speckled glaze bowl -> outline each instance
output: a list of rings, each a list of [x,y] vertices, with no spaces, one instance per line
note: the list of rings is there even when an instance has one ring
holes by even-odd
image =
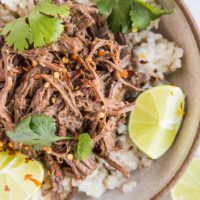
[[[150,199],[157,200],[164,199],[165,196],[184,172],[190,162],[199,143],[200,139],[200,129],[198,129],[200,118],[200,36],[199,31],[191,15],[183,1],[184,0],[176,0],[175,6],[175,12],[171,15],[163,17],[160,26],[160,31],[169,39],[177,42],[184,50],[183,68],[174,74],[169,76],[168,79],[173,83],[181,87],[187,96],[187,112],[182,126],[173,145],[167,153],[162,157],[154,162],[151,167],[142,169],[134,172],[131,178],[139,182],[132,192],[127,194],[123,194],[117,191],[111,191],[104,194],[99,200],[152,200]],[[171,0],[160,0],[160,3],[166,6],[174,2]],[[75,199],[87,200],[92,199],[85,196],[79,195]]]

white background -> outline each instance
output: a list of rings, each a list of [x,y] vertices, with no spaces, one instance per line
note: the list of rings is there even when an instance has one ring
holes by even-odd
[[[196,20],[197,24],[198,22],[199,28],[200,26],[200,0],[185,0],[186,3],[190,9],[191,12]]]

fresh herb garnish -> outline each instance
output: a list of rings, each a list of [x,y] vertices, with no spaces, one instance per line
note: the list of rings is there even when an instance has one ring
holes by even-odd
[[[130,0],[97,0],[96,3],[97,6],[99,10],[102,14],[109,15],[107,21],[110,28],[113,32],[118,32],[123,31],[121,32],[127,33],[130,29],[131,25],[130,16]]]
[[[162,16],[163,15],[172,13],[172,10],[170,9],[164,9],[156,8],[149,4],[141,0],[134,0],[131,5],[131,12],[130,12],[132,24],[132,28],[140,31],[145,29],[150,25],[151,21],[156,19]]]
[[[70,12],[67,5],[61,5],[59,6],[52,3],[51,0],[43,0],[35,7],[29,15],[15,20],[5,25],[5,26],[1,32],[1,35],[4,35],[6,38],[6,44],[11,47],[13,46],[14,50],[22,51],[29,48],[31,46],[35,47],[33,48],[41,47],[55,41],[59,38],[61,34],[64,30],[64,25],[62,24],[63,20],[62,21],[61,17],[68,17]]]
[[[93,145],[93,141],[89,135],[90,134],[84,133],[79,136],[78,144],[76,145],[75,152],[75,157],[79,160],[84,160],[91,154]]]
[[[112,32],[118,32],[123,31],[121,32],[125,33],[129,32],[131,29],[134,30],[141,31],[145,29],[150,25],[151,21],[156,19],[165,14],[169,14],[172,13],[172,9],[164,9],[156,8],[154,7],[142,0],[96,0],[96,4],[98,8],[102,14],[108,15],[108,24]]]
[[[71,137],[61,137],[56,135],[56,125],[55,121],[52,116],[47,116],[43,114],[34,114],[22,120],[16,125],[13,131],[6,131],[7,136],[11,139],[15,141],[21,142],[26,145],[30,145],[34,147],[35,150],[42,150],[44,146],[45,147],[51,147],[53,143],[58,141],[65,140],[77,140],[77,144],[74,151],[75,151],[75,157],[80,160],[84,160],[85,159],[89,156],[92,151],[93,141],[90,136],[89,134],[85,133],[81,134],[78,139]]]
[[[34,114],[24,119],[18,123],[13,131],[7,131],[6,133],[9,138],[15,141],[21,142],[24,144],[29,145],[33,145],[34,149],[37,150],[42,150],[43,147],[51,147],[53,142],[59,141],[65,139],[71,139],[68,137],[60,137],[55,135],[56,129],[56,125],[54,120],[52,117],[41,114]]]

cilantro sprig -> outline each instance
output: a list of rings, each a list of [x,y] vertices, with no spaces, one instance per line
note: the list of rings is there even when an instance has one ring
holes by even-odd
[[[3,29],[0,34],[5,36],[5,40],[8,46],[13,47],[14,50],[23,51],[31,46],[35,48],[44,46],[49,44],[57,40],[61,35],[64,30],[64,27],[62,17],[68,17],[70,12],[68,5],[56,5],[51,2],[51,0],[42,0],[32,11],[29,15],[15,20],[5,25]]]
[[[18,123],[15,127],[13,131],[6,131],[7,136],[11,139],[15,141],[22,142],[23,144],[33,146],[35,150],[42,150],[44,146],[45,147],[52,147],[52,143],[63,140],[77,140],[77,142],[76,146],[74,150],[75,154],[75,157],[80,160],[84,160],[85,159],[91,154],[93,145],[93,141],[90,136],[90,135],[86,133],[80,134],[79,138],[67,137],[61,137],[56,135],[56,125],[55,121],[53,117],[42,114],[34,114],[25,118]]]
[[[84,133],[79,136],[79,141],[76,146],[75,151],[75,157],[80,160],[85,160],[88,156],[89,155],[91,154],[93,145],[93,141],[89,135],[90,134]]]
[[[173,10],[169,9],[164,9],[156,8],[151,5],[143,0],[96,0],[96,4],[100,12],[101,13],[107,15],[108,17],[107,21],[110,28],[112,32],[118,32],[122,31],[124,33],[128,33],[131,29],[134,30],[140,31],[144,30],[150,25],[151,21],[156,19],[163,15],[172,13]]]
[[[129,0],[97,0],[96,3],[97,7],[102,14],[107,15],[108,15],[108,17],[107,21],[110,28],[113,32],[119,32],[121,31],[125,33],[129,31],[131,26],[130,15],[130,5],[131,1]]]

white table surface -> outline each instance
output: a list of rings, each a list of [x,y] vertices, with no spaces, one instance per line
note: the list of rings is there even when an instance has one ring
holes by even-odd
[[[200,0],[185,0],[186,4],[187,4],[191,11],[191,12],[196,20],[198,25],[199,25],[200,28]]]

